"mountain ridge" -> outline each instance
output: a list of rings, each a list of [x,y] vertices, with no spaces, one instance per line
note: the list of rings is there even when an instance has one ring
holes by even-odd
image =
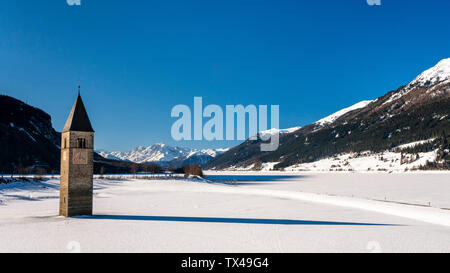
[[[158,143],[148,146],[138,146],[132,150],[127,152],[110,152],[103,150],[96,150],[103,157],[109,159],[121,160],[131,162],[143,164],[154,163],[166,167],[166,166],[179,167],[187,162],[190,164],[203,164],[220,154],[226,151],[228,149],[194,149],[167,145],[163,143]]]
[[[432,138],[443,138],[445,144],[450,133],[450,71],[447,67],[449,59],[445,59],[433,67],[423,72],[408,84],[386,94],[373,101],[367,101],[358,108],[347,111],[335,118],[329,123],[323,124],[318,122],[305,126],[295,132],[280,135],[280,148],[273,152],[261,152],[259,147],[263,140],[248,140],[207,163],[205,167],[211,169],[247,168],[252,165],[256,170],[266,163],[275,162],[274,169],[280,169],[302,163],[314,161],[341,153],[387,150],[396,145]],[[448,158],[448,153],[444,147],[439,157]]]

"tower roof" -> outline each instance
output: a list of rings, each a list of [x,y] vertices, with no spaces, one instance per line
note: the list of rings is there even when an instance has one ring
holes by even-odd
[[[63,132],[71,131],[88,132],[94,132],[93,128],[92,127],[87,113],[81,97],[80,93],[79,93],[64,127]]]

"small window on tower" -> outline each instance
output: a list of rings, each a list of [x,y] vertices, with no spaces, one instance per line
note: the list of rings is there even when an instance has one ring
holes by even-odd
[[[68,139],[64,138],[64,143],[63,148],[67,148],[67,140]]]
[[[77,141],[77,147],[80,148],[85,148],[85,139],[81,138],[78,138]]]
[[[84,148],[82,149],[86,148],[86,139],[82,138],[78,138],[77,141],[77,147],[80,148]]]

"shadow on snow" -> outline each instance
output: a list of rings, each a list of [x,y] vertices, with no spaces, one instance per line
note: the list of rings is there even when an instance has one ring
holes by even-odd
[[[222,183],[227,184],[233,182],[231,181],[236,181],[237,185],[259,185],[276,182],[278,183],[283,182],[288,182],[301,179],[307,177],[303,175],[206,175],[206,179],[212,182],[218,183]]]
[[[398,225],[388,224],[365,223],[349,222],[340,222],[322,221],[300,220],[278,219],[262,219],[240,218],[227,218],[205,217],[188,217],[166,216],[146,216],[124,215],[96,215],[92,216],[87,216],[73,217],[79,219],[106,220],[117,220],[140,221],[156,221],[179,222],[189,222],[212,223],[226,223],[249,224],[257,224],[280,225],[315,225],[346,226],[396,226]]]

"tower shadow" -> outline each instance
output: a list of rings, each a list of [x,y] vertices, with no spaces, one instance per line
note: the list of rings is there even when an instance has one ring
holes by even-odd
[[[280,219],[265,219],[243,218],[228,218],[206,217],[191,217],[169,216],[149,216],[127,215],[94,215],[92,216],[86,216],[74,217],[79,219],[102,220],[116,220],[139,221],[149,221],[172,222],[181,222],[204,223],[214,223],[237,224],[252,224],[275,225],[306,225],[329,226],[399,226],[394,224],[361,223],[357,222],[345,222],[323,221],[302,220]]]

